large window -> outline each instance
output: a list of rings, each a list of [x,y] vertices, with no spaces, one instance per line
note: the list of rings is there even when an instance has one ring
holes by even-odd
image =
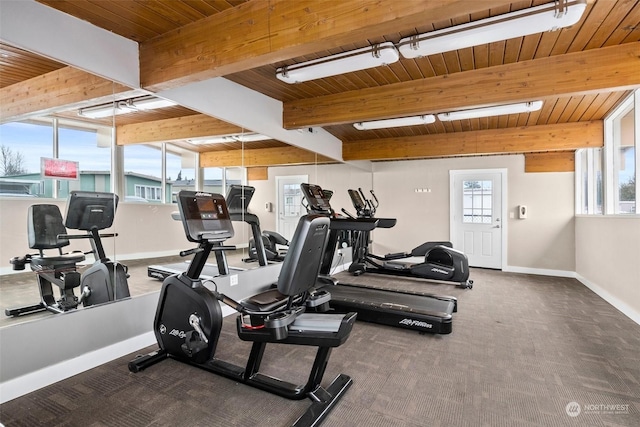
[[[206,168],[203,173],[198,166],[198,153],[168,143],[127,145],[123,147],[113,147],[112,127],[93,125],[69,119],[55,119],[43,118],[0,125],[0,197],[23,197],[66,198],[71,190],[116,192],[124,202],[174,202],[179,190],[202,190],[226,194],[230,185],[246,183],[246,168]],[[80,170],[80,180],[63,180],[41,179],[41,158],[55,158],[77,162]],[[112,176],[114,170],[118,171],[118,176]]]
[[[640,143],[639,139],[640,117],[640,90],[636,92],[619,105],[605,120],[605,143],[604,149],[585,149],[576,151],[576,214],[638,214],[637,203],[640,191],[636,185],[640,160]]]

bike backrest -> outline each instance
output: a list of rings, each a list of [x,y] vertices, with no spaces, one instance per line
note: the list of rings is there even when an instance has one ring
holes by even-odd
[[[59,239],[57,235],[62,235],[67,234],[67,230],[64,225],[62,216],[58,206],[49,204],[39,204],[28,207],[28,243],[30,248],[40,250],[61,248],[69,245],[69,239]]]
[[[328,240],[330,219],[326,216],[316,215],[307,215],[300,218],[282,266],[277,284],[278,292],[288,296],[294,296],[302,293],[315,286],[320,268],[324,251]]]

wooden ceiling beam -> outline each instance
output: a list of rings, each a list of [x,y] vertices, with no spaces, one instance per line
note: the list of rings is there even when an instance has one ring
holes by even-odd
[[[202,114],[193,115],[147,122],[123,125],[117,127],[116,134],[116,140],[118,145],[124,145],[157,142],[164,142],[197,138],[202,138],[217,135],[233,134],[242,132],[242,128],[215,118]]]
[[[525,153],[525,173],[542,172],[575,172],[575,150],[571,151],[561,151],[537,153]]]
[[[201,153],[200,158],[200,167],[230,167],[234,166],[257,167],[279,165],[307,164],[324,163],[334,163],[335,160],[317,154],[306,150],[291,146],[292,147],[284,147],[238,150],[216,151]]]
[[[295,57],[308,55],[379,36],[413,28],[510,4],[508,0],[465,0],[431,1],[364,0],[352,1],[278,0],[252,0],[154,38],[140,45],[141,87],[154,92],[254,68]]]
[[[283,117],[284,127],[289,129],[340,124],[379,119],[444,112],[464,108],[478,107],[536,100],[541,98],[611,92],[640,87],[640,41],[615,46],[537,59],[411,81],[317,97],[284,102]]]
[[[604,143],[604,129],[602,121],[583,122],[473,131],[407,137],[357,141],[343,143],[343,157],[345,161],[362,160],[390,160],[471,155],[480,155],[574,150],[580,148],[602,147]]]
[[[105,103],[141,95],[147,92],[132,89],[128,87],[71,67],[65,67],[0,89],[0,117],[2,122],[16,121],[38,116]]]

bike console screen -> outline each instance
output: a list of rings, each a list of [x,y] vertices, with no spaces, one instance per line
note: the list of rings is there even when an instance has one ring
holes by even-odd
[[[314,184],[310,184],[302,183],[301,187],[303,194],[311,210],[316,213],[331,213],[331,207],[329,202],[326,197],[324,192],[320,186]]]
[[[234,236],[234,232],[224,197],[219,194],[203,192],[185,191],[184,190],[179,193],[178,197],[180,212],[186,235],[188,240],[195,242],[200,242],[205,240],[216,241],[222,241]]]

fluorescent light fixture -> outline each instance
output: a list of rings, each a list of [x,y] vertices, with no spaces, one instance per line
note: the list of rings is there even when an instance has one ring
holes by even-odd
[[[189,139],[188,142],[195,145],[201,145],[222,143],[243,142],[254,142],[274,139],[271,137],[259,134],[229,134],[231,135],[226,135],[207,137],[199,139]]]
[[[419,116],[406,117],[372,121],[354,123],[353,126],[359,130],[370,130],[386,128],[420,125],[434,123],[435,119],[435,115],[423,115]]]
[[[374,45],[298,64],[283,67],[276,69],[276,77],[282,81],[292,84],[346,73],[370,68],[383,65],[387,65],[399,61],[399,56],[398,51],[392,42],[386,42]]]
[[[398,48],[404,58],[415,58],[494,42],[548,31],[552,31],[572,25],[578,22],[586,8],[587,0],[562,0],[526,9],[460,25],[404,38],[399,41]]]
[[[78,114],[84,117],[97,119],[109,117],[116,115],[131,113],[139,111],[157,109],[177,105],[175,102],[150,95],[134,99],[124,100],[92,107],[83,108],[79,110]]]
[[[120,101],[99,106],[83,108],[79,110],[78,114],[84,117],[96,119],[110,117],[116,115],[124,114],[133,112],[138,111],[130,105],[127,101]]]
[[[178,104],[173,101],[149,95],[144,97],[133,99],[131,100],[133,107],[139,110],[150,110],[164,108],[177,105]]]
[[[465,110],[464,110],[438,114],[437,116],[440,121],[448,121],[468,119],[494,116],[512,114],[533,112],[541,109],[543,101],[535,101],[531,102],[496,106]]]

